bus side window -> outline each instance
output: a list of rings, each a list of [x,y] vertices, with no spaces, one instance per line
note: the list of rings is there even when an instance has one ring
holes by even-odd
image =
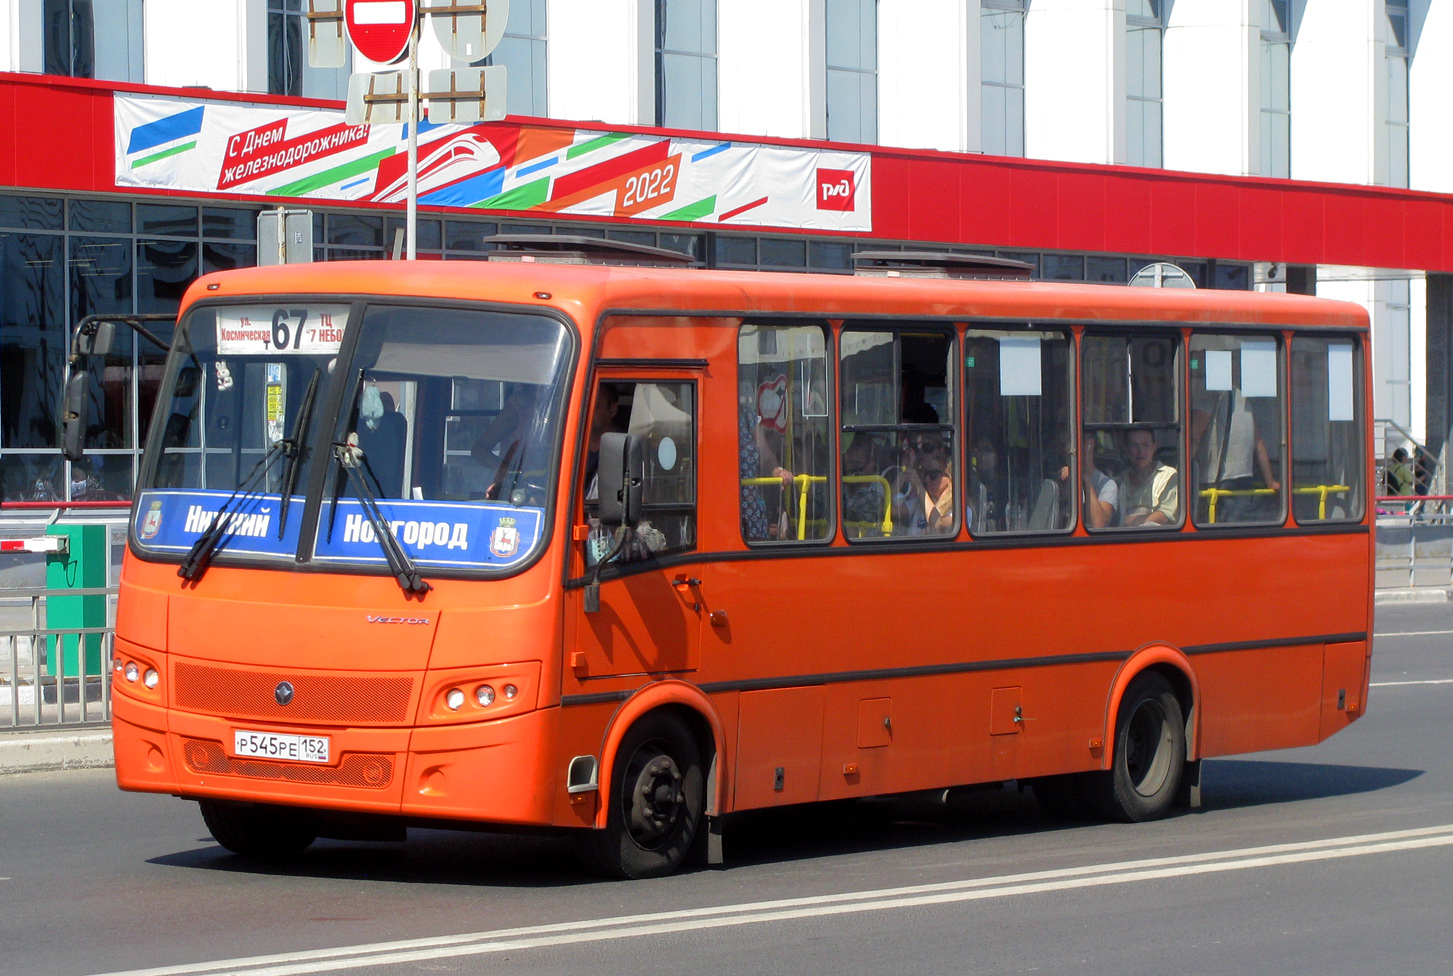
[[[1168,336],[1085,335],[1082,342],[1083,435],[1081,439],[1081,492],[1087,528],[1167,528],[1181,525],[1184,493],[1179,400],[1179,338]],[[1098,526],[1096,516],[1106,506],[1114,507],[1106,522]],[[1094,485],[1096,505],[1092,505],[1087,483]]]
[[[1273,336],[1197,334],[1191,338],[1190,353],[1191,503],[1197,526],[1280,523],[1284,517],[1282,485],[1282,416],[1284,407],[1280,342]]]
[[[829,478],[831,452],[826,334],[821,326],[783,326],[743,323],[739,335],[738,388],[741,531],[746,542],[823,540],[832,536],[831,488]]]
[[[842,496],[844,531],[849,540],[912,536],[953,537],[959,525],[954,491],[957,407],[953,389],[956,372],[953,334],[928,327],[909,326],[899,333],[845,328],[841,336]]]
[[[1072,433],[1072,345],[1068,332],[991,331],[970,329],[966,334],[964,353],[965,442],[968,449],[965,509],[971,534],[1061,531],[1072,526],[1075,482],[1070,444]]]
[[[1293,514],[1299,523],[1326,521],[1355,521],[1362,517],[1365,492],[1361,434],[1360,354],[1352,339],[1295,336],[1291,345],[1291,486]]]
[[[646,440],[646,462],[642,492],[643,517],[611,564],[622,564],[696,548],[696,435],[695,384],[688,382],[602,383],[597,389],[593,405],[584,486],[584,510],[590,529],[585,549],[587,566],[592,566],[612,549],[614,539],[595,519],[598,502],[598,454],[600,433],[615,431],[636,435]]]

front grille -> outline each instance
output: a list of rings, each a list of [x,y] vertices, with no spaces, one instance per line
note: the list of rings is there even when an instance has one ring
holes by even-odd
[[[183,755],[187,768],[195,773],[228,775],[257,779],[313,784],[383,789],[391,783],[394,764],[393,756],[378,754],[354,753],[343,755],[338,767],[228,757],[219,742],[187,738],[183,740]]]
[[[252,717],[292,723],[365,724],[400,723],[407,720],[413,685],[412,678],[389,676],[314,676],[291,673],[222,668],[178,662],[175,666],[174,687],[176,707],[218,716]],[[292,683],[295,692],[286,707],[277,703],[274,691],[283,680]]]

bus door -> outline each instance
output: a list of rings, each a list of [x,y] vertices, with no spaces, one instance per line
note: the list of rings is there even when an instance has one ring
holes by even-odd
[[[627,674],[659,674],[697,669],[701,621],[704,612],[700,562],[690,557],[697,549],[698,374],[652,370],[650,379],[600,372],[592,395],[586,463],[574,511],[584,516],[574,532],[580,551],[572,563],[590,578],[599,563],[598,608],[587,610],[587,585],[572,587],[569,606],[574,617],[574,641],[566,660],[578,678]],[[611,431],[633,434],[646,440],[646,456],[641,523],[625,535],[613,557],[618,538],[601,527],[596,517],[598,436]]]

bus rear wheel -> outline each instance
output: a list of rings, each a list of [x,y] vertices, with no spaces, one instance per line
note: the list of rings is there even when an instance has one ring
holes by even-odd
[[[203,819],[214,839],[227,850],[240,855],[259,858],[278,858],[299,854],[316,840],[316,830],[306,815],[288,808],[258,804],[241,804],[203,799],[200,803]]]
[[[701,821],[704,804],[704,779],[699,747],[689,730],[668,714],[649,714],[631,727],[623,739],[613,768],[605,829],[588,831],[581,839],[583,860],[593,869],[608,876],[630,879],[657,877],[676,871],[690,851]]]
[[[1126,689],[1117,714],[1111,770],[1091,774],[1083,783],[1085,797],[1096,814],[1103,819],[1128,823],[1160,819],[1171,809],[1179,789],[1186,758],[1184,718],[1180,703],[1169,681],[1157,672],[1145,672],[1135,678]]]

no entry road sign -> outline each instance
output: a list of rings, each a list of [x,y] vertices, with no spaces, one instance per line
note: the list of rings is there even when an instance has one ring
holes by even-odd
[[[349,36],[354,46],[367,58],[376,62],[391,64],[401,59],[407,52],[409,38],[415,25],[417,13],[415,0],[347,0],[346,19]]]

